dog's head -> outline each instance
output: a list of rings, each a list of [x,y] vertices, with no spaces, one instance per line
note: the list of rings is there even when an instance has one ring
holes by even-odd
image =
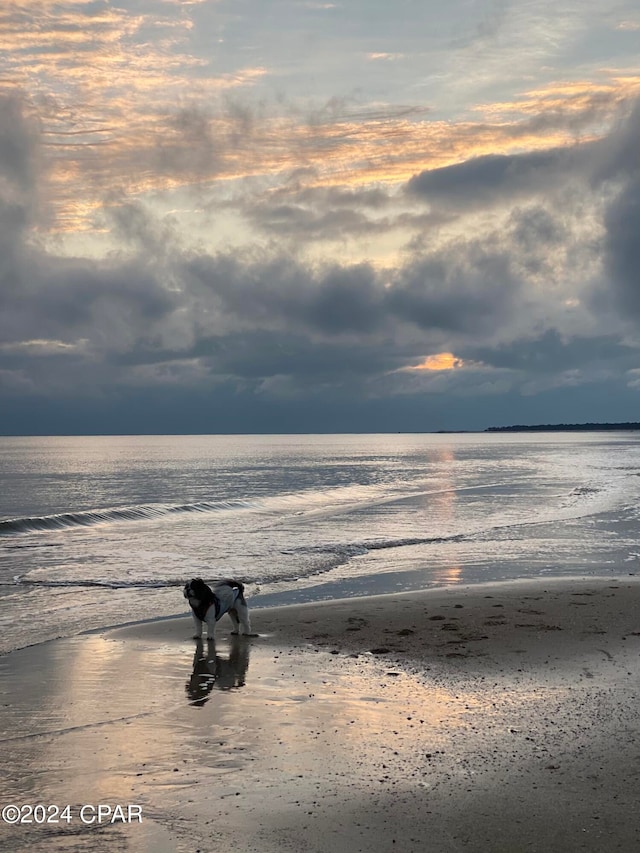
[[[201,578],[194,578],[186,583],[183,591],[184,597],[190,600],[194,599],[198,601],[206,601],[212,597],[212,592],[210,588]]]

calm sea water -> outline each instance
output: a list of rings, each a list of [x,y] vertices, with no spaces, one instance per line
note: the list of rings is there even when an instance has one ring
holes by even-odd
[[[617,575],[635,573],[639,558],[640,439],[633,433],[430,435],[59,437],[0,438],[0,651],[108,625],[186,612],[181,588],[187,578],[198,574],[209,580],[231,575],[246,581],[253,606],[536,575]]]

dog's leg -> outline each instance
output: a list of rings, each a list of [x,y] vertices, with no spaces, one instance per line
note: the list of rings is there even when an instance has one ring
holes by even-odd
[[[251,634],[251,627],[248,607],[245,603],[238,600],[235,605],[236,620],[238,618],[241,628],[238,632],[247,635]]]
[[[194,639],[200,639],[202,635],[203,622],[199,619],[192,610],[192,617],[194,622],[195,630]]]
[[[228,613],[233,623],[234,627],[232,631],[232,635],[238,635],[240,632],[240,621],[238,617],[237,610],[237,603],[236,606],[228,611]]]
[[[207,639],[214,641],[215,628],[216,624],[215,613],[215,609],[212,605],[207,612],[206,616],[207,632]]]

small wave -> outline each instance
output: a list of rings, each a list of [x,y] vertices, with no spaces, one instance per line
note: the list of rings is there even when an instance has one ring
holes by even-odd
[[[476,534],[461,534],[463,533],[446,536],[426,537],[417,537],[392,540],[373,541],[367,544],[367,550],[377,550],[426,544],[439,544],[451,542],[459,542],[471,538]]]
[[[153,711],[143,711],[138,713],[110,719],[103,720],[62,728],[29,732],[11,736],[0,739],[1,744],[19,741],[28,741],[43,737],[49,738],[53,736],[58,737],[69,733],[82,732],[143,718],[151,716],[156,712]]]
[[[615,493],[615,488],[607,488],[596,485],[582,485],[574,488],[566,495],[559,505],[559,509],[568,509],[579,510],[589,507],[595,507],[599,504],[603,504],[603,509],[606,503]]]
[[[283,552],[291,554],[296,553],[338,553],[347,557],[361,556],[371,551],[405,547],[417,545],[437,544],[463,541],[477,535],[476,533],[460,533],[450,535],[426,537],[410,537],[367,541],[345,545],[335,544],[312,546],[303,546]]]
[[[569,495],[573,497],[587,496],[597,494],[603,490],[600,488],[588,486],[575,487]]]
[[[155,504],[110,508],[50,515],[18,518],[0,521],[0,535],[5,537],[40,532],[48,532],[120,522],[147,520],[173,515],[193,513],[209,513],[241,509],[257,508],[254,502],[238,500],[235,501],[210,501],[188,504],[171,505]]]
[[[19,576],[15,576],[12,582],[0,582],[0,587],[11,587],[15,586],[28,587],[63,588],[90,588],[95,587],[111,589],[159,589],[183,586],[184,581],[180,580],[121,580],[117,579],[111,580],[77,579],[60,580],[38,579]]]

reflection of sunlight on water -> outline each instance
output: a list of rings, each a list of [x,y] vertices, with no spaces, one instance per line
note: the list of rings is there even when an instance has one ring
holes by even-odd
[[[98,636],[82,638],[63,686],[68,710],[68,726],[72,731],[57,738],[50,744],[49,766],[57,766],[70,758],[74,767],[73,783],[76,799],[85,801],[89,793],[100,802],[131,802],[131,770],[146,766],[150,756],[148,739],[140,737],[137,729],[165,707],[164,691],[157,689],[167,673],[163,656],[156,654],[145,666],[124,644],[110,642]],[[161,725],[154,731],[155,751],[170,748],[170,733]]]
[[[446,714],[449,728],[462,724],[465,706],[444,689],[422,685],[389,664],[389,671],[381,674],[378,663],[363,657],[337,667],[315,656],[287,655],[239,641],[195,645],[154,646],[109,641],[99,637],[85,637],[78,644],[67,671],[55,682],[59,691],[53,704],[64,709],[64,716],[44,727],[50,731],[59,726],[59,733],[39,751],[46,766],[60,768],[69,763],[74,769],[66,792],[82,800],[88,785],[96,797],[130,797],[132,776],[154,786],[171,787],[195,784],[201,771],[225,774],[248,767],[247,762],[268,759],[273,772],[296,767],[302,772],[334,762],[336,767],[345,765],[345,752],[372,742],[382,751],[410,748],[410,717],[424,731],[437,729]],[[207,751],[196,745],[204,736],[216,745]],[[249,649],[258,662],[248,671]],[[203,664],[209,673],[201,681]]]
[[[436,584],[451,585],[459,583],[463,581],[463,570],[461,566],[452,565],[432,570],[432,576]]]
[[[16,694],[16,715],[36,706],[40,736],[3,744],[10,764],[19,767],[7,791],[19,781],[21,795],[47,802],[143,804],[145,816],[165,827],[187,826],[194,815],[231,833],[240,812],[265,821],[294,809],[315,809],[320,799],[326,814],[360,798],[367,802],[382,791],[394,796],[436,787],[448,778],[471,779],[494,754],[506,728],[525,707],[536,716],[552,695],[511,681],[508,689],[473,678],[443,682],[423,667],[421,677],[410,676],[389,657],[333,655],[325,651],[272,647],[264,643],[222,639],[217,646],[168,637],[157,622],[154,635],[121,639],[90,636],[53,645],[37,695],[23,674],[6,688]],[[136,850],[160,850],[144,838]]]
[[[456,460],[453,446],[446,446],[433,451],[429,456],[437,465],[439,484],[438,490],[425,495],[423,499],[423,508],[426,515],[437,521],[437,530],[443,534],[454,529],[456,517],[458,495],[456,489],[457,484],[454,475],[454,464]]]

